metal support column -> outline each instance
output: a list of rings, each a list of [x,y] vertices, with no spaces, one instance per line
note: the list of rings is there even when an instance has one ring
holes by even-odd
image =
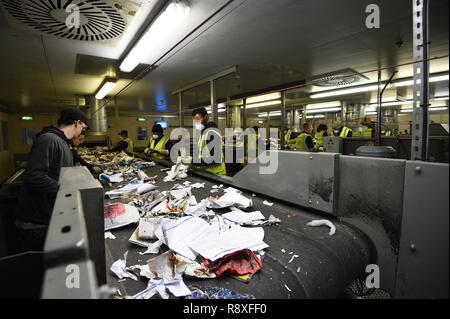
[[[267,112],[267,117],[266,132],[266,138],[269,139],[270,135],[270,112]]]
[[[178,94],[179,106],[179,122],[180,128],[184,127],[184,118],[182,102],[182,93],[181,90]]]
[[[214,122],[218,125],[218,107],[216,99],[216,81],[214,80],[210,80],[210,95],[211,103],[212,117]]]
[[[242,125],[243,127],[244,132],[247,127],[247,119],[246,108],[247,100],[245,97],[243,100],[243,107],[242,109],[243,115],[242,117],[243,121]]]
[[[428,156],[429,123],[429,63],[427,60],[429,56],[429,39],[428,16],[429,0],[412,0],[413,12],[413,55],[414,61],[423,61],[414,64],[413,83],[413,99],[412,130],[411,160],[419,160],[426,161]]]
[[[286,131],[285,133],[286,123],[286,105],[285,91],[282,91],[281,94],[281,117],[280,134],[280,138],[281,150],[285,150],[285,137]]]

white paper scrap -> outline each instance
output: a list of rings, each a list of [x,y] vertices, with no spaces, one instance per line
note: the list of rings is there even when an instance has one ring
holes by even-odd
[[[171,249],[179,254],[192,260],[195,260],[196,255],[188,246],[191,242],[198,241],[202,241],[213,232],[208,223],[202,219],[195,216],[190,216],[188,217],[184,217],[177,220],[165,223],[162,227],[164,236],[166,240],[166,245]]]
[[[116,237],[109,231],[108,231],[104,233],[105,235],[105,239],[109,238],[110,239],[116,239]]]
[[[226,255],[239,250],[248,249],[255,251],[270,247],[265,243],[263,242],[264,234],[262,227],[252,228],[245,228],[238,225],[229,229],[222,233],[213,232],[208,236],[203,237],[196,241],[193,241],[187,244],[191,249],[209,260],[214,261]]]
[[[137,277],[126,269],[126,262],[128,251],[124,253],[124,259],[120,259],[113,263],[110,269],[119,279],[126,278],[130,278],[137,281]]]
[[[234,210],[234,211],[227,213],[226,213],[221,216],[226,219],[234,222],[240,224],[252,224],[253,221],[262,220],[266,219],[265,218],[260,211],[251,212],[247,213],[240,210]]]
[[[330,227],[330,230],[329,235],[333,235],[336,231],[336,227],[328,220],[314,220],[306,224],[309,226],[313,226],[314,227],[326,225],[326,226]]]
[[[270,202],[269,202],[265,200],[264,200],[263,204],[268,206],[272,206],[274,204]]]

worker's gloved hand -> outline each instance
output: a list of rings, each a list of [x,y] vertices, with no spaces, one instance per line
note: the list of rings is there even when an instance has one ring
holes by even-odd
[[[161,150],[160,154],[165,155],[163,156],[168,156],[169,155],[169,151],[165,149],[164,149],[162,150]]]
[[[101,168],[97,166],[94,166],[93,169],[94,172],[99,175],[103,172]]]
[[[106,174],[102,173],[100,175],[99,173],[99,178],[100,182],[105,183],[109,183],[111,182],[109,177]]]
[[[151,148],[147,148],[145,151],[146,155],[147,154],[159,153],[157,154],[161,153],[155,149]]]
[[[188,156],[190,157],[183,157],[182,160],[181,160],[184,165],[191,165],[192,163],[192,157]]]

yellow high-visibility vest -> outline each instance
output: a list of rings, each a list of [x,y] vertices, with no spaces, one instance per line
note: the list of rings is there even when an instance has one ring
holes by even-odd
[[[169,139],[165,136],[163,136],[158,142],[155,147],[155,139],[152,139],[150,146],[151,148],[156,150],[160,152],[165,149],[166,144],[168,140]],[[151,153],[150,156],[158,159],[164,159],[165,157],[165,156],[159,153]]]
[[[198,142],[199,154],[200,159],[204,158],[203,157],[202,152],[203,148],[205,148],[207,154],[210,154],[210,150],[209,150],[207,145],[208,137],[209,134],[216,134],[221,141],[221,137],[222,138],[218,132],[214,130],[208,130],[206,134],[202,134]],[[221,149],[221,164],[216,165],[211,167],[196,167],[200,169],[201,169],[220,175],[226,175],[226,167],[224,161],[224,157],[222,151]]]
[[[306,139],[308,136],[312,138],[310,134],[303,132],[296,138],[296,151],[306,152],[310,152],[310,151],[306,143]]]
[[[346,138],[348,134],[348,133],[352,131],[350,128],[344,126],[342,129],[341,133],[340,133],[339,137]]]
[[[369,128],[365,129],[363,134],[365,135],[363,136],[372,136],[373,129],[372,128]]]
[[[325,132],[326,131],[322,131],[320,132],[316,132],[315,135],[316,143],[318,147],[323,146],[323,136]]]
[[[123,140],[128,143],[128,147],[127,145],[126,151],[131,152],[133,152],[134,147],[133,146],[133,140],[132,142],[131,138],[128,138],[128,137]]]

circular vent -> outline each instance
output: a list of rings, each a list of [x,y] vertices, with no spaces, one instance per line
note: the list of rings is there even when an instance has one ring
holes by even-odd
[[[3,0],[4,8],[14,17],[21,22],[39,31],[52,35],[73,40],[90,41],[110,40],[120,36],[125,29],[126,24],[121,16],[114,8],[103,1],[59,0]],[[79,27],[67,25],[66,20],[72,22],[79,21]]]
[[[320,82],[315,84],[316,86],[323,87],[328,87],[341,86],[350,84],[358,82],[361,78],[357,75],[340,74],[336,74],[334,75],[326,76],[321,78],[315,79],[314,82]]]

